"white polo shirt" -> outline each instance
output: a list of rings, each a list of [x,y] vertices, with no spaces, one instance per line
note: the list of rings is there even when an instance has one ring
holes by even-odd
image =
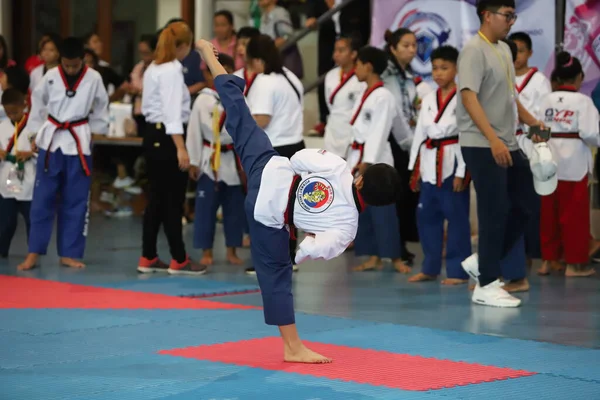
[[[273,147],[277,147],[295,144],[303,141],[303,86],[300,80],[289,70],[285,70],[288,80],[281,74],[275,73],[267,74],[261,74],[256,77],[251,89],[248,94],[247,99],[252,115],[269,115],[272,119],[265,129]]]

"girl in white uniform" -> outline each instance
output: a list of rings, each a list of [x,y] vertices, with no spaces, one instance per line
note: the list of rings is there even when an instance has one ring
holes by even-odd
[[[206,265],[213,265],[213,244],[215,232],[217,211],[220,205],[223,210],[223,221],[228,262],[239,265],[244,262],[236,255],[236,248],[241,247],[244,227],[244,193],[242,185],[244,177],[238,157],[233,148],[232,139],[226,131],[224,125],[226,117],[218,93],[214,90],[211,71],[205,70],[208,87],[203,89],[195,101],[191,111],[187,134],[186,145],[190,158],[190,178],[198,181],[195,205],[194,238],[194,247],[203,249],[203,256],[199,263]],[[230,75],[235,68],[233,58],[225,54],[219,54],[219,61]]]
[[[181,62],[190,52],[193,36],[187,24],[180,22],[173,22],[163,29],[158,40],[155,60],[149,65],[144,74],[142,100],[142,110],[146,123],[143,141],[149,185],[148,202],[144,215],[143,228],[143,250],[137,268],[139,272],[168,272],[174,274],[204,274],[208,267],[192,262],[186,252],[182,236],[182,219],[188,175],[189,159],[185,144],[185,125],[190,115],[190,95],[183,76],[183,67]],[[159,259],[157,249],[157,238],[162,223],[168,241],[172,258],[169,266]]]
[[[329,112],[324,138],[324,148],[328,151],[341,157],[346,157],[350,145],[352,141],[352,135],[350,123],[352,116],[352,110],[361,93],[365,90],[365,82],[359,82],[355,74],[355,66],[357,53],[360,45],[356,39],[349,37],[340,37],[335,44],[333,58],[337,66],[328,72],[325,78],[325,97]]]
[[[595,271],[589,264],[590,212],[588,182],[593,170],[592,154],[589,146],[599,147],[600,143],[600,118],[591,98],[578,92],[584,79],[580,60],[563,51],[557,57],[557,66],[554,74],[559,84],[557,90],[544,98],[540,105],[538,117],[543,118],[545,125],[551,129],[551,138],[548,143],[557,166],[558,185],[553,193],[542,197],[541,214],[541,249],[544,262],[540,272],[549,273],[550,263],[564,259],[567,265],[565,276],[591,276]]]
[[[41,49],[41,57],[45,64],[40,65],[31,71],[30,76],[30,90],[33,91],[46,73],[49,70],[59,65],[60,61],[60,48],[62,40],[57,35],[50,35],[42,42]]]
[[[25,221],[27,236],[29,236],[30,224],[29,217],[35,179],[36,158],[31,148],[31,143],[24,129],[26,125],[28,117],[24,111],[26,107],[26,93],[14,88],[10,88],[2,93],[2,104],[9,118],[0,123],[0,257],[4,258],[8,256],[11,242],[17,227],[18,214],[22,215]]]
[[[410,264],[415,256],[406,249],[406,241],[418,241],[418,233],[416,223],[416,212],[418,201],[418,195],[409,189],[410,174],[408,170],[409,154],[413,136],[413,130],[416,125],[418,106],[422,98],[434,89],[431,86],[412,74],[410,64],[416,54],[417,44],[415,33],[406,28],[401,28],[393,32],[387,31],[385,35],[387,49],[389,58],[388,67],[382,77],[385,87],[393,94],[400,111],[394,120],[392,129],[394,134],[390,139],[394,160],[394,164],[401,177],[404,189],[402,197],[397,206],[400,231],[402,257],[404,261]],[[407,268],[406,273],[411,271]]]
[[[264,129],[274,148],[281,156],[290,158],[297,152],[305,148],[303,137],[303,86],[300,80],[290,71],[284,68],[282,62],[281,55],[270,36],[261,35],[251,39],[246,47],[247,62],[257,75],[253,81],[252,88],[247,93],[247,100],[252,114],[260,128]],[[290,240],[290,255],[295,269],[295,257],[297,241],[297,229],[292,230]],[[246,272],[254,274],[254,269],[250,268]]]

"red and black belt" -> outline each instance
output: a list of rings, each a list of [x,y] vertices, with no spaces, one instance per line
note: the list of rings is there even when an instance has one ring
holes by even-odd
[[[420,148],[424,145],[429,149],[437,149],[436,160],[436,186],[440,188],[443,184],[443,171],[444,147],[458,143],[459,139],[458,135],[449,137],[437,139],[427,138],[419,147],[419,153],[416,160],[412,175],[411,174],[410,186],[413,191],[416,190],[418,182],[421,178],[420,169]],[[470,182],[470,174],[466,171],[464,181],[465,188]]]
[[[69,132],[76,143],[77,151],[82,167],[86,176],[90,176],[91,172],[82,149],[80,140],[77,134],[74,129],[76,127],[88,124],[88,118],[83,118],[78,120],[72,121],[61,122],[51,115],[49,115],[48,120],[55,126],[55,130],[52,135],[50,142],[48,146],[45,158],[45,171],[48,172],[50,150],[53,142],[54,134],[57,130],[65,130]]]
[[[580,137],[579,132],[551,132],[551,138],[571,139],[580,139]]]
[[[234,152],[236,165],[236,170],[241,183],[244,194],[247,194],[247,177],[242,167],[241,161],[239,157],[235,152],[233,144],[229,144],[225,145],[221,145],[221,152],[226,153],[224,152],[232,151]],[[204,138],[203,143],[205,147],[212,147],[212,143]]]
[[[295,175],[290,186],[288,197],[288,203],[284,215],[284,223],[289,227],[290,237],[294,241],[296,238],[294,232],[295,228],[293,215],[296,197],[296,193],[301,182],[301,175]]]
[[[362,162],[362,161],[364,154],[364,150],[365,144],[354,141],[351,145],[351,149],[354,150],[358,150],[359,152],[359,158],[351,172],[353,177],[355,175],[358,170],[359,166]]]
[[[523,129],[519,128],[518,130],[517,128],[516,135],[517,136],[519,136],[524,134],[525,132],[524,133]]]

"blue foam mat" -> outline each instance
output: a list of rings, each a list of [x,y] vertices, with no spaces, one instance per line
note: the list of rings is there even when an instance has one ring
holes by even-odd
[[[178,296],[204,296],[219,295],[241,293],[258,290],[260,286],[256,285],[232,283],[207,279],[203,277],[188,277],[171,276],[167,277],[146,277],[135,280],[95,284],[93,286],[134,291],[140,292]]]

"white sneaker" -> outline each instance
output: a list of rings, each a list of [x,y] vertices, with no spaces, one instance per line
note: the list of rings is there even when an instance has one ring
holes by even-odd
[[[494,307],[511,308],[519,307],[521,303],[521,300],[511,295],[502,288],[503,284],[500,280],[497,280],[483,287],[477,284],[472,295],[472,302],[477,304]]]
[[[478,257],[478,253],[474,253],[467,258],[463,261],[462,261],[461,265],[464,271],[477,282],[480,274],[479,272]]]
[[[127,187],[131,186],[136,182],[130,177],[121,178],[117,177],[113,183],[113,187],[117,189],[123,189]]]

